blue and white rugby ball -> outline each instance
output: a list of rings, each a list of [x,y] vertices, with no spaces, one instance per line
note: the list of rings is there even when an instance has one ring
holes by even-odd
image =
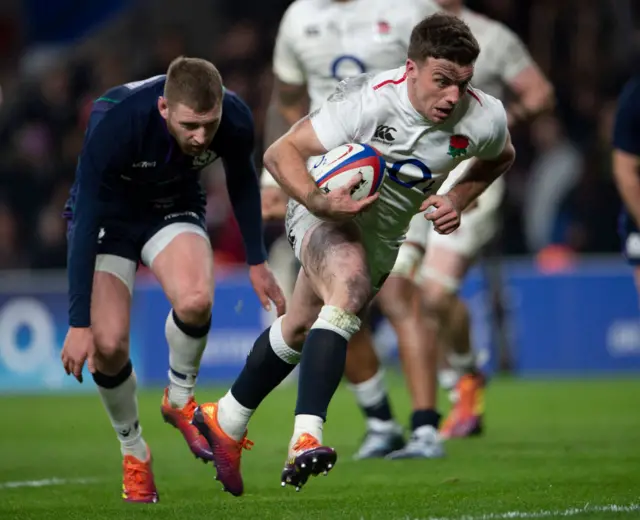
[[[386,164],[385,161],[375,149],[369,145],[352,143],[343,145],[331,150],[313,162],[310,172],[319,187],[327,193],[349,183],[353,177],[359,173],[362,175],[362,180],[352,191],[352,199],[360,200],[372,195],[379,191],[383,183]]]

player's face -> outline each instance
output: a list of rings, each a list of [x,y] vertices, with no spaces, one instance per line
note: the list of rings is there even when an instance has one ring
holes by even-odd
[[[421,63],[407,60],[406,68],[408,80],[409,98],[415,109],[429,120],[435,123],[440,123],[448,118],[464,95],[474,72],[473,65],[462,66],[444,59],[429,58]]]
[[[221,105],[207,112],[200,113],[181,103],[169,104],[162,96],[158,102],[159,111],[166,121],[168,130],[175,139],[183,152],[188,155],[197,156],[203,153],[210,145],[220,124],[222,112]]]

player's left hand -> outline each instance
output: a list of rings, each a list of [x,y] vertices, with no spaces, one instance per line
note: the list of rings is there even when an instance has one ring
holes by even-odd
[[[450,198],[446,195],[431,195],[425,200],[421,206],[420,211],[424,211],[433,206],[434,210],[425,214],[426,219],[433,222],[435,231],[444,235],[449,234],[456,230],[460,224],[460,212],[456,207]]]
[[[261,264],[255,265],[249,267],[249,277],[255,292],[265,310],[271,311],[271,301],[275,304],[278,318],[286,313],[286,303],[283,293],[267,263],[266,262]]]

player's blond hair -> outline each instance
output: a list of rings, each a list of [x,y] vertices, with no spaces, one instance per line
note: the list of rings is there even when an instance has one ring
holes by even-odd
[[[480,47],[467,24],[456,16],[445,13],[437,13],[424,19],[415,26],[412,31],[408,51],[408,58],[416,62],[422,62],[430,57],[448,60],[463,66],[473,64],[480,53]]]
[[[169,104],[182,103],[196,112],[208,112],[220,103],[223,95],[222,79],[218,70],[212,63],[204,59],[181,56],[173,60],[169,66],[164,89],[164,96]]]

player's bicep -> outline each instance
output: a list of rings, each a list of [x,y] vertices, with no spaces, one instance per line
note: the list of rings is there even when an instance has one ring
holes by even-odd
[[[324,154],[330,149],[324,145],[317,134],[315,129],[312,124],[309,116],[304,118],[297,122],[283,138],[287,143],[291,145],[305,158]]]

